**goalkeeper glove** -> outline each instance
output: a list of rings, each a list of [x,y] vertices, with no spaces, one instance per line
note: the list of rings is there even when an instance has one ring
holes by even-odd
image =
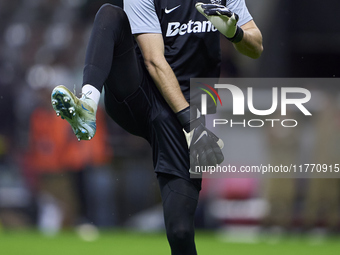
[[[199,2],[195,4],[196,9],[210,21],[222,34],[226,36],[227,39],[234,43],[240,42],[243,37],[243,31],[237,24],[239,17],[238,15],[230,11],[226,6],[217,4],[204,4]]]
[[[191,106],[181,111],[176,114],[178,119],[182,125],[185,136],[186,136],[188,147],[190,150],[190,166],[192,170],[197,166],[215,166],[223,162],[224,158],[223,154],[221,150],[224,145],[223,141],[219,138],[216,135],[206,128],[202,120],[199,110],[195,106]]]

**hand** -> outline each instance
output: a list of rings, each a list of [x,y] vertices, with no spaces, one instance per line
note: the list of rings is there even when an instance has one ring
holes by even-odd
[[[190,151],[190,165],[192,170],[197,166],[215,166],[223,162],[224,158],[223,154],[221,150],[224,145],[223,141],[219,138],[216,135],[206,128],[202,121],[199,111],[196,106],[192,106],[185,109],[176,114],[178,118],[183,127],[183,130],[187,140],[188,147]]]
[[[223,154],[221,150],[224,146],[224,142],[209,130],[201,123],[199,125],[188,133],[184,130],[183,130],[187,138],[187,141],[190,140],[190,143],[188,144],[190,151],[190,164],[192,170],[196,166],[215,166],[223,162],[224,158]]]
[[[236,23],[239,19],[238,15],[230,11],[226,6],[217,4],[210,4],[196,3],[195,7],[202,13],[199,9],[199,8],[203,10],[206,15],[211,16],[209,15],[219,16],[224,15],[230,18],[234,15],[235,15]]]
[[[243,39],[243,33],[242,29],[237,26],[237,23],[239,19],[238,15],[232,12],[225,6],[217,4],[204,4],[199,2],[195,4],[196,9],[210,21],[221,33],[234,42],[234,38],[237,37],[237,42]]]

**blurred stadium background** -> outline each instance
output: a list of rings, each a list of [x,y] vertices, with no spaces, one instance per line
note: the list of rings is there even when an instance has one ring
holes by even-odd
[[[146,142],[123,131],[100,110],[98,119],[98,133],[91,143],[78,143],[68,125],[55,116],[50,105],[50,92],[55,85],[64,84],[73,90],[74,85],[79,93],[86,46],[94,16],[99,7],[106,2],[122,5],[120,0],[0,0],[0,249],[1,254],[46,254],[47,248],[49,254],[93,254],[121,253],[127,254],[165,254],[169,252],[163,231],[162,211],[157,183],[152,169],[151,150]],[[232,252],[239,254],[287,254],[333,254],[338,250],[340,181],[335,179],[206,179],[196,218],[198,244],[201,254]],[[332,78],[340,76],[340,25],[336,11],[340,9],[340,2],[333,0],[318,1],[314,0],[246,0],[247,4],[264,36],[264,52],[261,58],[255,61],[239,55],[228,42],[223,44],[222,77],[317,77]],[[321,101],[312,121],[290,132],[269,132],[265,129],[256,133],[236,133],[226,145],[230,147],[247,139],[262,139],[261,155],[272,162],[286,162],[309,163],[313,160],[319,163],[339,163],[340,150],[339,145],[340,135],[339,90],[335,87],[317,88]],[[238,163],[242,165],[242,155],[238,154]],[[252,155],[253,146],[244,155]],[[84,241],[94,241],[85,245]]]

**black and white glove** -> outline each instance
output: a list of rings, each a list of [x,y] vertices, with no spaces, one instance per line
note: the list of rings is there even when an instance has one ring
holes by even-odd
[[[223,154],[221,150],[224,145],[223,141],[219,138],[216,135],[206,128],[202,120],[199,110],[195,106],[191,106],[181,111],[176,114],[178,119],[182,125],[185,136],[186,136],[188,147],[190,151],[190,166],[192,170],[197,166],[215,166],[223,162],[224,158]]]
[[[210,21],[222,34],[226,36],[227,39],[234,43],[240,42],[243,38],[243,31],[237,24],[239,17],[238,15],[230,11],[226,6],[217,4],[204,4],[199,2],[195,4],[196,9]]]

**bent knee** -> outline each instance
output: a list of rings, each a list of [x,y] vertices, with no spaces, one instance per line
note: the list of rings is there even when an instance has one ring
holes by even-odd
[[[98,17],[109,19],[126,18],[126,15],[123,9],[120,7],[107,3],[106,3],[101,6],[96,14],[96,18],[100,18]]]

